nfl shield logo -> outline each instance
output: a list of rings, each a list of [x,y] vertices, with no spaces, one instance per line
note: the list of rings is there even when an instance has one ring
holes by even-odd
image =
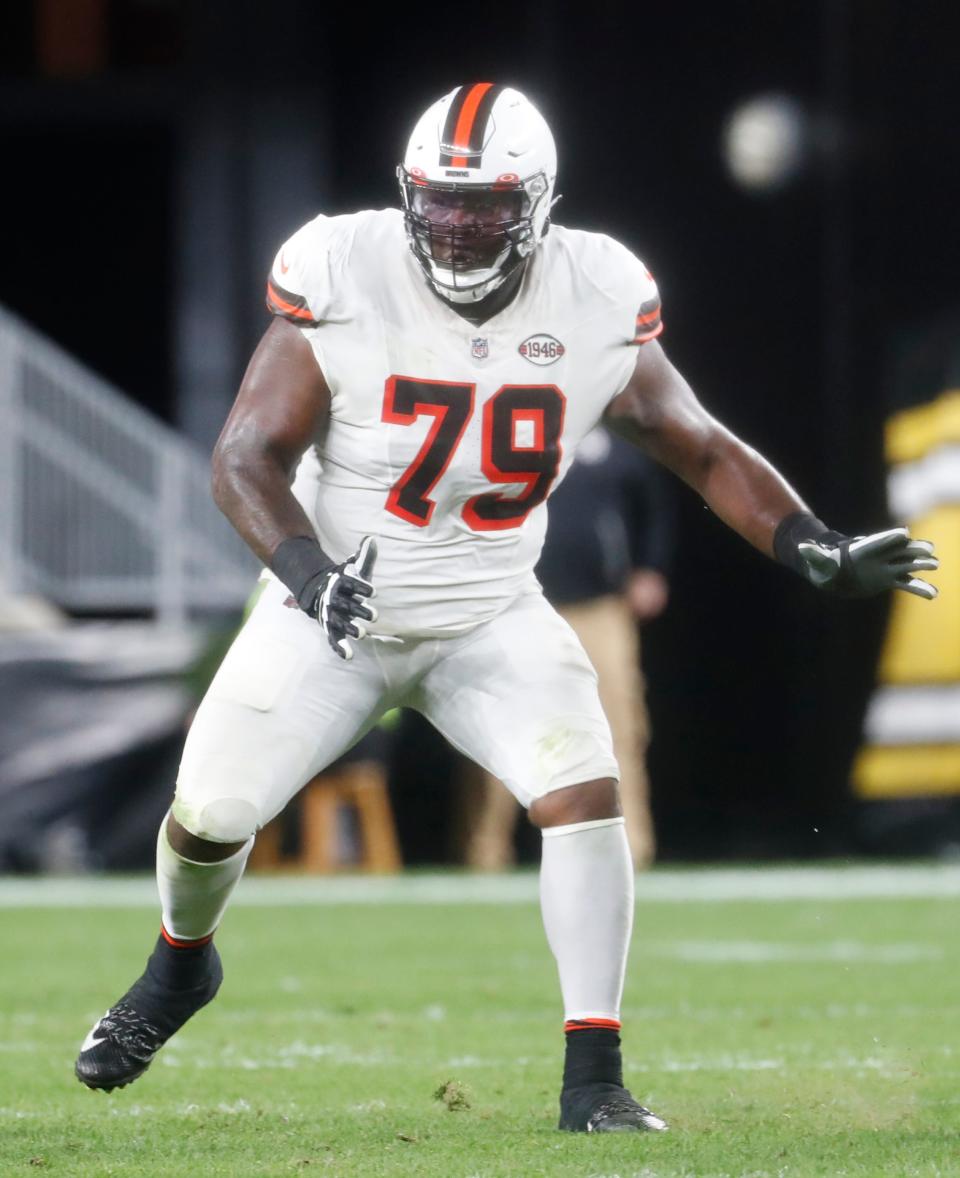
[[[489,354],[489,346],[487,338],[473,338],[471,345],[471,349],[472,357],[476,360],[483,360],[487,358]]]

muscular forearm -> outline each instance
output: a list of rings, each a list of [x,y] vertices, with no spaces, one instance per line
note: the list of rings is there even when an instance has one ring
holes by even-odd
[[[778,524],[788,515],[809,510],[789,484],[763,457],[699,407],[684,406],[684,412],[671,422],[673,429],[644,428],[626,416],[608,418],[609,423],[619,434],[640,447],[659,463],[671,470],[699,494],[720,519],[766,555],[773,556],[773,538]]]
[[[321,549],[309,520],[290,490],[286,463],[263,448],[252,450],[219,445],[215,451],[213,489],[215,501],[242,537],[287,588],[301,609],[319,622],[334,652],[345,661],[353,657],[352,641],[362,639],[367,632],[365,623],[376,621],[376,611],[365,600],[374,593],[371,580],[376,554],[376,541],[366,536],[357,552],[339,565]]]
[[[213,464],[213,496],[220,509],[260,560],[269,565],[279,545],[291,537],[314,536],[313,529],[305,513],[291,491],[288,474],[283,463],[265,447],[227,445],[217,447]]]
[[[787,482],[766,459],[719,424],[710,443],[698,465],[691,472],[681,472],[717,516],[762,552],[772,557],[774,534],[779,523],[786,517],[797,512],[809,512],[808,508]]]
[[[329,391],[309,344],[295,325],[276,318],[263,336],[249,364],[234,404],[213,453],[213,497],[221,510],[257,556],[272,568],[276,551],[285,541],[299,537],[315,538],[312,526],[290,489],[290,477],[305,450],[325,427],[329,411]]]
[[[726,524],[765,554],[791,568],[817,587],[848,596],[868,596],[894,587],[931,600],[937,590],[914,573],[938,568],[931,543],[912,539],[904,527],[862,537],[849,537],[830,529],[814,515],[772,465],[713,418],[700,403],[688,384],[667,359],[655,341],[643,345],[630,381],[606,409],[607,424],[687,482]]]
[[[679,476],[699,494],[720,519],[766,555],[774,556],[773,539],[777,526],[786,516],[809,510],[784,478],[760,455],[707,412],[683,377],[666,359],[661,348],[649,344],[638,359],[634,378],[608,408],[606,419],[611,428]]]

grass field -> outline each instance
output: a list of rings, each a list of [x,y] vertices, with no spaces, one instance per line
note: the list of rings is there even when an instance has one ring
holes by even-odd
[[[543,941],[532,875],[489,881],[454,876],[386,881],[246,881],[218,939],[227,972],[221,996],[166,1047],[144,1078],[112,1096],[89,1092],[72,1078],[73,1057],[90,1024],[138,973],[155,928],[148,881],[68,885],[61,881],[0,882],[0,923],[4,949],[0,985],[0,1175],[434,1175],[449,1178],[542,1175],[591,1178],[849,1175],[960,1175],[960,944],[955,929],[960,870],[919,869],[881,872],[655,872],[639,881],[636,928],[624,1012],[628,1083],[639,1098],[672,1123],[669,1134],[585,1136],[558,1133],[554,1127],[562,1042],[554,966]]]

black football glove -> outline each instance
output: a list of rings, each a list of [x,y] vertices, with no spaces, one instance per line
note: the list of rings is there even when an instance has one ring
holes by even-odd
[[[375,594],[372,577],[377,551],[376,540],[369,535],[363,539],[357,552],[342,563],[326,571],[317,578],[312,600],[305,610],[319,622],[333,651],[344,660],[352,659],[353,651],[350,639],[360,640],[368,634],[364,622],[376,622],[378,612],[366,601]]]
[[[911,538],[905,526],[863,536],[850,537],[831,530],[810,513],[796,512],[781,520],[774,537],[774,552],[780,562],[792,568],[816,587],[847,597],[873,596],[889,589],[898,589],[931,600],[937,596],[937,588],[913,574],[940,567],[931,542]]]
[[[899,589],[932,601],[937,595],[937,589],[926,581],[915,576],[916,572],[937,570],[939,565],[931,542],[911,538],[906,527],[900,527],[860,537],[840,537],[832,534],[799,543],[797,551],[802,565],[801,572],[815,586],[833,591],[842,596],[855,597],[873,596],[889,589]]]
[[[376,594],[371,580],[377,552],[376,541],[370,536],[364,537],[357,552],[338,565],[321,548],[315,535],[286,538],[274,551],[270,564],[271,569],[288,588],[300,609],[318,621],[333,651],[346,661],[354,657],[350,639],[360,640],[368,633],[363,623],[376,621],[376,610],[364,600]]]

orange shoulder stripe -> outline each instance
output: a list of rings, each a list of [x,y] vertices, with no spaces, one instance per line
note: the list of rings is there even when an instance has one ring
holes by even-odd
[[[649,341],[660,335],[664,329],[664,324],[660,321],[654,329],[644,333],[638,333],[632,341],[632,344],[641,344]]]
[[[268,280],[268,306],[290,316],[310,322],[315,322],[308,307],[299,307],[289,302],[280,295],[272,282]]]

